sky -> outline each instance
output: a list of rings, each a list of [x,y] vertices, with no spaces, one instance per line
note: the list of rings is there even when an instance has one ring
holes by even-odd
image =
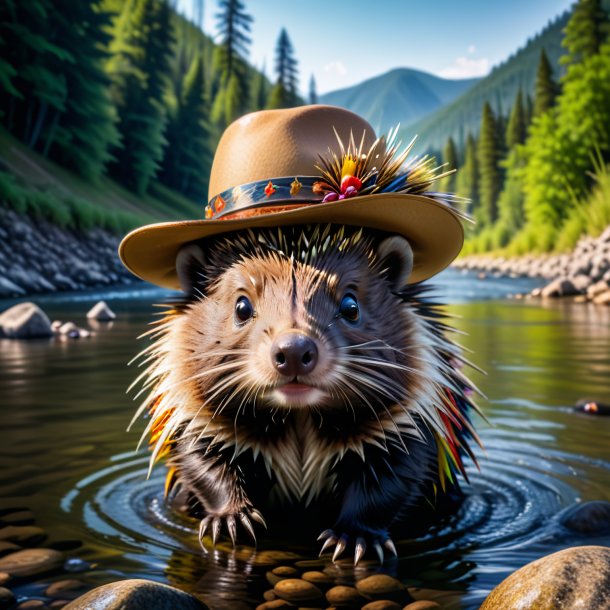
[[[285,27],[292,42],[299,67],[301,91],[306,95],[311,75],[315,76],[318,94],[353,85],[397,67],[414,68],[448,78],[466,78],[486,75],[492,67],[502,62],[553,19],[571,6],[573,0],[443,0],[244,0],[246,11],[253,16],[249,62],[260,68],[264,65],[268,76],[273,77],[274,50],[281,27]],[[216,34],[217,0],[204,0],[203,30],[212,36]],[[178,10],[188,16],[193,14],[194,0],[177,0]]]

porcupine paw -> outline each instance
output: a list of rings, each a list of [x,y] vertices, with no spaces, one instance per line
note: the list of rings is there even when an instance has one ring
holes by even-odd
[[[333,529],[327,529],[318,537],[317,541],[324,541],[320,552],[320,556],[326,551],[334,547],[332,561],[335,562],[344,552],[348,547],[353,546],[354,552],[354,566],[357,565],[368,549],[374,549],[379,559],[380,563],[384,563],[384,549],[390,553],[393,557],[397,557],[397,550],[392,540],[386,532],[379,532],[375,533],[367,532],[355,532],[350,534],[346,533],[337,534]]]
[[[257,541],[252,521],[256,521],[266,528],[266,523],[261,513],[252,507],[243,507],[237,511],[220,514],[210,514],[203,518],[200,523],[199,534],[199,540],[203,549],[203,538],[208,530],[211,529],[211,533],[213,545],[215,545],[223,529],[226,529],[235,548],[237,536],[237,525],[239,522],[251,537],[255,545]]]

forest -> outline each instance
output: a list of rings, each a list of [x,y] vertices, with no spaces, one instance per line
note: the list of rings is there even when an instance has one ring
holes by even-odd
[[[248,58],[252,18],[242,0],[221,0],[216,18],[216,36],[213,41],[196,22],[179,15],[169,0],[33,0],[26,2],[3,0],[0,4],[0,140],[14,141],[102,189],[113,183],[141,198],[141,209],[114,209],[81,197],[33,188],[0,167],[0,198],[19,211],[48,217],[59,225],[86,229],[98,225],[118,233],[156,217],[157,209],[144,203],[160,201],[183,216],[194,216],[207,197],[207,180],[216,142],[225,127],[241,114],[258,109],[288,107],[317,101],[315,81],[311,76],[307,101],[301,98],[297,57],[286,28],[278,32],[273,73],[267,76],[264,66],[253,68]],[[562,75],[555,74],[544,49],[540,51],[534,95],[519,90],[508,113],[501,112],[491,99],[482,104],[479,132],[460,139],[449,138],[438,160],[459,171],[444,180],[440,187],[470,199],[469,211],[477,222],[466,243],[465,253],[500,251],[511,254],[568,250],[583,234],[598,235],[610,222],[610,19],[600,0],[579,0],[573,7],[563,31]]]

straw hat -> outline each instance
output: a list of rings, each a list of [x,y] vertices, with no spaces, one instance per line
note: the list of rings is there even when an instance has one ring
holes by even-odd
[[[386,138],[377,138],[369,123],[352,112],[337,107],[314,105],[280,110],[266,110],[245,115],[227,128],[220,140],[212,166],[209,187],[209,200],[200,219],[152,224],[134,230],[123,239],[119,249],[120,257],[127,268],[140,278],[166,288],[179,288],[175,267],[176,256],[183,245],[193,241],[241,229],[296,224],[331,223],[367,227],[401,235],[409,241],[414,254],[414,266],[409,282],[414,283],[428,278],[445,268],[458,255],[463,243],[462,215],[454,207],[458,197],[432,192],[431,183],[447,174],[440,174],[431,157],[408,159],[412,143],[400,153],[396,139],[396,130]]]

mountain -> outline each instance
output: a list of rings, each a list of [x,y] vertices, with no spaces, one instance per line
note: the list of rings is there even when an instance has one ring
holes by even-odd
[[[331,92],[320,96],[320,103],[344,107],[366,118],[378,133],[385,133],[399,123],[404,126],[412,123],[447,105],[473,86],[479,80],[478,78],[455,80],[441,78],[425,72],[406,68],[398,68],[351,87]]]
[[[553,68],[555,81],[563,74],[563,69],[559,64],[559,59],[565,52],[561,44],[564,29],[571,14],[567,11],[549,24],[542,32],[527,41],[525,45],[501,64],[494,68],[490,74],[449,104],[407,126],[404,122],[402,127],[403,139],[410,139],[414,134],[418,134],[418,150],[441,151],[449,137],[453,137],[460,148],[468,134],[478,134],[484,101],[489,101],[496,113],[500,111],[502,115],[508,116],[519,87],[526,93],[533,97],[535,78],[541,51],[543,47]]]

